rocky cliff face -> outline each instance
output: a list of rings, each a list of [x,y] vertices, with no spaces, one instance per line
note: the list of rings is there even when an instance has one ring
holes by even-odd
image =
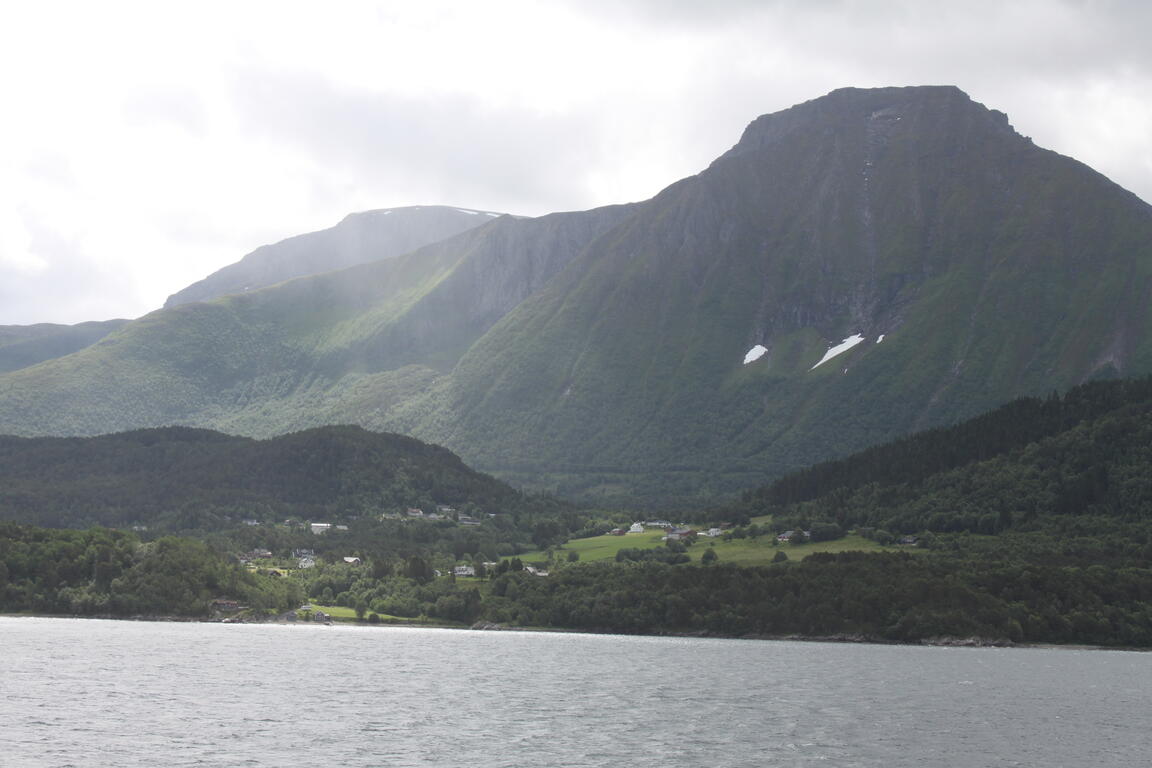
[[[360,264],[402,255],[488,222],[501,214],[442,206],[413,206],[369,211],[349,215],[337,225],[325,230],[292,237],[274,244],[262,246],[234,264],[228,266],[170,296],[164,306],[169,307],[196,301],[206,301],[226,295],[244,293],[298,277],[333,271]]]

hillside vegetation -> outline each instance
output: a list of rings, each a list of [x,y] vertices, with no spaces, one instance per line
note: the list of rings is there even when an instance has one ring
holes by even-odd
[[[204,430],[177,427],[150,429],[90,438],[0,438],[0,463],[4,468],[4,481],[0,491],[0,518],[40,526],[68,527],[144,525],[168,530],[213,530],[239,525],[242,518],[260,522],[318,519],[372,517],[443,505],[496,513],[519,511],[531,505],[527,497],[494,478],[469,469],[451,451],[404,436],[369,432],[359,427],[322,427],[262,441]]]
[[[174,516],[158,514],[143,533],[54,531],[0,524],[0,610],[90,613],[172,612],[203,616],[212,598],[249,600],[252,617],[305,598],[367,621],[468,622],[617,632],[820,637],[907,642],[1040,642],[1152,648],[1152,379],[1092,383],[1046,398],[1021,400],[962,424],[921,434],[807,470],[748,494],[738,505],[701,512],[700,522],[730,523],[715,540],[661,542],[656,531],[603,538],[596,534],[619,525],[628,513],[599,517],[549,500],[519,495],[490,478],[468,474],[446,450],[345,427],[258,441],[181,428],[86,439],[9,439],[4,465],[19,468],[20,445],[30,463],[52,469],[14,473],[25,490],[35,487],[57,512],[69,508],[81,484],[111,505],[107,489],[119,486],[162,507],[163,485],[183,467],[191,477],[211,478],[221,496],[202,495],[196,480],[174,490],[191,501]],[[460,511],[498,510],[494,517],[421,519],[374,515],[376,502],[401,487],[420,497],[456,488],[469,498]],[[295,510],[346,515],[347,527],[316,535],[299,523],[277,521],[295,503]],[[264,517],[242,525],[233,515],[262,506]],[[9,516],[36,506],[7,499]],[[777,543],[775,533],[786,528],[799,543]],[[160,536],[166,527],[196,540]],[[249,570],[235,570],[234,556],[250,561]]]
[[[1042,399],[1023,399],[951,428],[934,430],[803,471],[747,494],[740,504],[712,514],[743,521],[751,514],[770,514],[773,529],[856,530],[878,545],[902,534],[917,541],[903,551],[818,553],[767,567],[739,568],[724,562],[705,567],[648,562],[564,567],[547,580],[506,573],[495,584],[484,614],[494,621],[634,632],[711,632],[728,635],[807,635],[909,642],[944,637],[1012,642],[1077,643],[1149,647],[1152,642],[1152,379],[1095,383]]]

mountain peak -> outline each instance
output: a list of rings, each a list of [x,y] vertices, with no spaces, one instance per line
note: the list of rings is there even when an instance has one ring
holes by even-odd
[[[911,125],[931,124],[935,130],[954,122],[956,128],[965,130],[976,125],[998,134],[1015,135],[1006,115],[974,101],[960,88],[950,85],[868,88],[845,87],[834,90],[823,96],[780,111],[759,116],[748,125],[738,143],[720,159],[750,151],[762,149],[800,131],[807,133],[818,131],[828,132],[866,126],[870,123],[889,125],[911,119]]]

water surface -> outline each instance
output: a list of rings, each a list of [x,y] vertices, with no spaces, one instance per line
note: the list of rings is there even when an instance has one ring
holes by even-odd
[[[341,626],[221,625],[0,617],[0,766],[282,766],[287,765],[503,767],[658,766],[1124,766],[1152,765],[1147,716],[1152,710],[1152,655],[1103,651],[943,648]]]

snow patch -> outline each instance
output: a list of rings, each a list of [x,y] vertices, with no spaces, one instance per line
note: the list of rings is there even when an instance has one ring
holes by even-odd
[[[827,350],[824,357],[809,370],[813,370],[829,360],[850,349],[863,341],[864,337],[860,334],[854,334]]]
[[[477,215],[481,212],[467,209],[455,208],[456,211],[467,214],[473,215]]]
[[[876,344],[877,344],[881,343],[884,339],[885,338],[885,334],[880,334],[876,340]]]
[[[501,215],[497,213],[493,213],[489,212],[489,213],[484,214],[490,217],[498,217]]]
[[[749,349],[745,356],[743,362],[746,365],[762,357],[767,351],[766,347],[758,344]]]

